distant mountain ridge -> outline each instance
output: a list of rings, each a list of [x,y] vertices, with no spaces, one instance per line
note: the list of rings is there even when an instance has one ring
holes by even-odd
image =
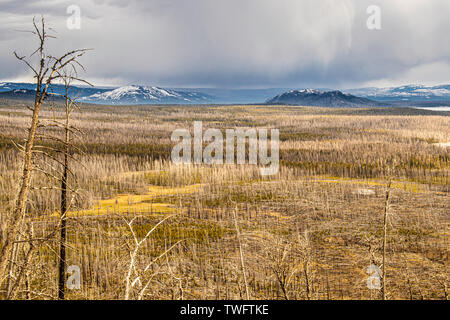
[[[33,99],[35,96],[35,90],[23,89],[15,89],[10,91],[0,92],[0,98],[13,99],[24,99],[22,100]]]
[[[426,85],[405,85],[407,86],[381,88],[373,87],[353,89],[343,90],[344,92],[355,95],[379,101],[445,101],[450,100],[450,85],[424,86]]]
[[[306,89],[302,90],[291,90],[276,96],[266,101],[267,104],[280,104],[297,105],[308,106],[331,107],[371,107],[382,106],[382,103],[364,98],[359,97],[336,90],[332,91],[323,91],[312,89]]]
[[[115,105],[134,104],[260,104],[291,91],[303,91],[289,88],[249,89],[197,88],[165,88],[150,86],[135,85],[120,87],[91,87],[75,85],[71,86],[69,94],[72,98],[77,98],[81,102],[97,104],[111,104]],[[377,100],[385,105],[404,106],[424,105],[433,106],[450,105],[450,85],[429,86],[419,85],[399,86],[401,87],[379,88],[362,88],[341,90],[342,95],[338,94],[338,91],[330,89],[302,89],[306,90],[314,90],[318,92],[335,92],[335,97],[323,97],[322,101],[330,100],[330,106],[342,105],[337,100],[343,101],[347,100],[350,104],[362,104],[375,105]],[[30,99],[37,85],[30,83],[0,82],[0,97],[12,99]],[[58,94],[64,94],[64,86],[60,84],[53,84],[48,92]],[[27,95],[15,90],[30,90]],[[357,97],[350,99],[344,95],[348,94]],[[357,98],[365,98],[372,101],[368,101],[356,100]],[[300,103],[292,101],[288,103]],[[305,98],[309,103],[313,103]],[[1,93],[10,92],[7,94]]]
[[[212,97],[208,95],[196,92],[185,92],[169,89],[165,89],[157,87],[150,87],[144,86],[132,85],[117,88],[113,90],[100,93],[98,93],[80,98],[80,101],[94,103],[104,103],[121,105],[126,104],[165,104],[169,103],[178,104],[182,104],[203,103],[211,101]]]
[[[10,91],[0,92],[0,98],[2,98],[12,100],[34,100],[35,98],[35,90],[23,89],[15,89]],[[51,93],[50,93],[46,95],[45,99],[48,100],[56,101],[65,99],[62,96]]]
[[[110,88],[89,87],[85,86],[71,86],[69,91],[69,95],[73,97],[81,97],[111,90]],[[5,92],[24,89],[29,90],[34,92],[36,89],[36,84],[32,83],[24,83],[4,82],[0,82],[0,93]],[[64,85],[60,84],[52,84],[49,89],[49,93],[60,94],[65,94],[65,89]]]

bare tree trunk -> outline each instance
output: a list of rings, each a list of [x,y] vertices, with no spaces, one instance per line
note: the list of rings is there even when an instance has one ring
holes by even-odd
[[[58,293],[58,298],[62,300],[65,298],[65,280],[66,258],[66,237],[67,203],[67,179],[68,175],[67,170],[67,165],[68,157],[65,153],[64,171],[62,180],[61,203],[61,214],[62,212],[61,221],[60,239],[59,258],[59,262]]]
[[[58,299],[64,300],[65,296],[65,281],[66,273],[65,275],[66,263],[66,233],[67,211],[68,208],[67,203],[67,188],[68,190],[67,181],[68,177],[69,155],[69,142],[70,134],[69,129],[70,109],[70,105],[68,95],[68,83],[66,82],[65,92],[66,96],[66,105],[65,103],[66,111],[65,133],[64,158],[64,162],[63,173],[61,183],[61,222],[60,239],[58,275]]]
[[[0,275],[10,276],[6,274],[10,261],[7,257],[11,257],[14,245],[14,241],[19,231],[20,223],[24,216],[25,212],[25,205],[29,188],[31,177],[32,153],[39,117],[39,113],[41,105],[38,100],[39,98],[37,93],[36,101],[26,143],[24,154],[22,176],[18,195],[13,213],[8,224],[7,236],[0,253]],[[4,282],[4,278],[0,280],[0,284]],[[38,80],[38,89],[41,84]]]
[[[304,269],[304,273],[306,289],[306,294],[307,300],[311,300],[311,287],[309,273],[309,261],[307,260],[305,262]],[[306,258],[308,259],[310,258]]]
[[[9,299],[13,298],[14,296],[15,291],[19,288],[20,282],[20,280],[24,277],[26,277],[26,270],[37,248],[37,247],[33,245],[32,241],[29,242],[30,246],[25,254],[25,256],[23,264],[20,269],[19,273],[16,280],[14,284],[7,294],[6,298]]]
[[[31,180],[33,149],[36,135],[36,131],[39,123],[39,113],[43,102],[50,86],[54,81],[61,78],[59,71],[65,67],[70,65],[75,71],[77,67],[82,66],[76,59],[83,55],[88,49],[81,49],[68,52],[57,58],[51,55],[46,55],[44,48],[47,38],[54,38],[48,34],[45,25],[44,18],[42,18],[39,27],[34,18],[33,21],[34,30],[30,32],[39,38],[39,46],[32,55],[39,52],[39,64],[35,67],[29,62],[25,56],[20,56],[14,52],[16,58],[26,64],[28,68],[32,71],[36,80],[36,91],[34,105],[31,109],[33,113],[25,145],[23,149],[23,165],[22,174],[19,185],[18,195],[6,229],[6,236],[0,251],[0,288],[9,274],[10,269],[13,264],[11,260],[12,255],[17,236],[20,230],[21,222],[25,215],[27,198]],[[72,79],[79,79],[72,77]]]
[[[233,211],[234,213],[234,217],[235,227],[237,235],[238,243],[239,247],[240,259],[241,267],[243,275],[244,282],[246,293],[246,299],[249,300],[249,292],[246,274],[244,260],[244,256],[241,241],[241,237],[237,221],[237,208]]]
[[[386,254],[387,232],[387,224],[388,216],[389,202],[390,194],[391,182],[389,182],[386,193],[385,204],[384,216],[383,227],[383,244],[382,271],[382,299],[386,301]]]

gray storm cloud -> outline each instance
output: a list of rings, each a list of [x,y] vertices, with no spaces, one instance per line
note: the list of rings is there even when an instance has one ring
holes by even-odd
[[[49,43],[50,50],[59,52],[69,48],[90,47],[96,49],[84,58],[90,80],[100,84],[125,84],[136,83],[166,86],[217,87],[338,87],[385,83],[417,83],[450,82],[450,43],[448,39],[450,4],[449,0],[380,0],[375,3],[381,7],[382,30],[367,30],[367,8],[374,1],[356,0],[157,0],[150,1],[116,0],[70,1],[61,0],[45,1],[19,1],[0,0],[0,79],[27,79],[28,75],[25,68],[13,59],[12,51],[17,50],[23,53],[32,53],[33,41],[29,34],[16,31],[30,29],[32,16],[43,14],[50,25],[56,29],[58,38]],[[67,7],[72,4],[79,5],[82,13],[81,30],[66,29]]]

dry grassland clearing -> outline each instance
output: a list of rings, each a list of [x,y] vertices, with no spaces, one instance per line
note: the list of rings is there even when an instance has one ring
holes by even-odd
[[[387,299],[448,299],[449,271],[450,201],[449,171],[450,167],[450,113],[408,109],[337,109],[277,106],[86,106],[72,116],[72,124],[81,131],[75,137],[71,165],[68,224],[67,265],[78,265],[81,271],[81,289],[67,291],[67,299],[122,299],[126,296],[135,299],[242,299],[248,294],[250,299],[380,299],[380,290],[368,290],[366,269],[372,264],[380,266],[382,262],[383,224],[386,191],[391,180],[387,227],[386,270]],[[193,121],[203,121],[204,128],[276,128],[280,130],[280,171],[274,176],[261,176],[256,165],[173,165],[169,158],[174,143],[169,138],[176,128],[192,128]],[[15,294],[16,299],[51,299],[57,296],[58,227],[60,195],[55,178],[38,170],[34,173],[24,222],[38,241],[30,259],[31,263]],[[14,147],[25,138],[30,112],[19,102],[0,104],[0,225],[4,233],[6,218],[13,205],[21,169],[20,152]],[[35,166],[57,174],[59,165],[36,153]],[[41,123],[63,116],[63,110],[58,107],[41,111]],[[36,143],[44,148],[58,148],[58,142],[40,138]],[[59,134],[58,128],[48,127],[37,130],[41,134]],[[25,259],[20,248],[15,253],[19,262]],[[135,244],[145,239],[137,249]]]

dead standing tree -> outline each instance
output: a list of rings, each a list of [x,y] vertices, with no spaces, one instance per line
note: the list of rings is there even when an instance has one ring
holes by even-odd
[[[391,186],[392,182],[390,181],[389,181],[386,192],[385,201],[384,211],[383,222],[383,230],[382,261],[382,299],[386,301],[386,262],[387,264],[386,257],[387,234],[388,215],[389,213],[389,202],[390,198]]]
[[[62,128],[64,133],[63,146],[63,150],[59,150],[63,155],[63,160],[59,163],[62,165],[61,190],[61,202],[60,207],[61,211],[60,222],[60,242],[58,262],[58,299],[64,300],[65,296],[66,243],[67,217],[67,212],[69,211],[70,203],[68,203],[68,194],[71,189],[68,184],[69,173],[71,172],[69,168],[69,160],[72,147],[72,136],[76,134],[79,130],[70,124],[70,118],[73,111],[80,108],[79,107],[76,101],[76,97],[71,98],[69,94],[71,84],[74,79],[85,83],[91,86],[91,84],[84,80],[79,78],[75,70],[72,72],[67,72],[67,70],[62,70],[62,72],[58,71],[58,75],[60,75],[65,89],[63,97],[65,101],[64,105],[65,109],[64,119],[62,122],[55,120],[54,121],[53,125]]]
[[[77,60],[89,49],[79,49],[70,51],[58,57],[46,54],[45,47],[47,39],[56,37],[48,34],[44,19],[42,17],[39,24],[34,18],[33,21],[34,31],[29,31],[39,39],[39,47],[33,52],[29,58],[25,56],[20,56],[14,51],[16,58],[26,64],[28,68],[32,71],[36,80],[36,93],[33,107],[31,107],[32,115],[25,144],[23,147],[23,167],[18,190],[18,194],[12,214],[10,215],[4,240],[0,253],[0,287],[9,275],[8,268],[13,262],[10,258],[12,254],[15,242],[20,230],[21,222],[25,214],[25,206],[30,186],[32,168],[33,150],[36,132],[39,122],[39,113],[44,100],[47,97],[50,85],[62,77],[59,71],[67,66],[75,69],[81,65]],[[36,67],[30,60],[36,53],[40,56]]]

